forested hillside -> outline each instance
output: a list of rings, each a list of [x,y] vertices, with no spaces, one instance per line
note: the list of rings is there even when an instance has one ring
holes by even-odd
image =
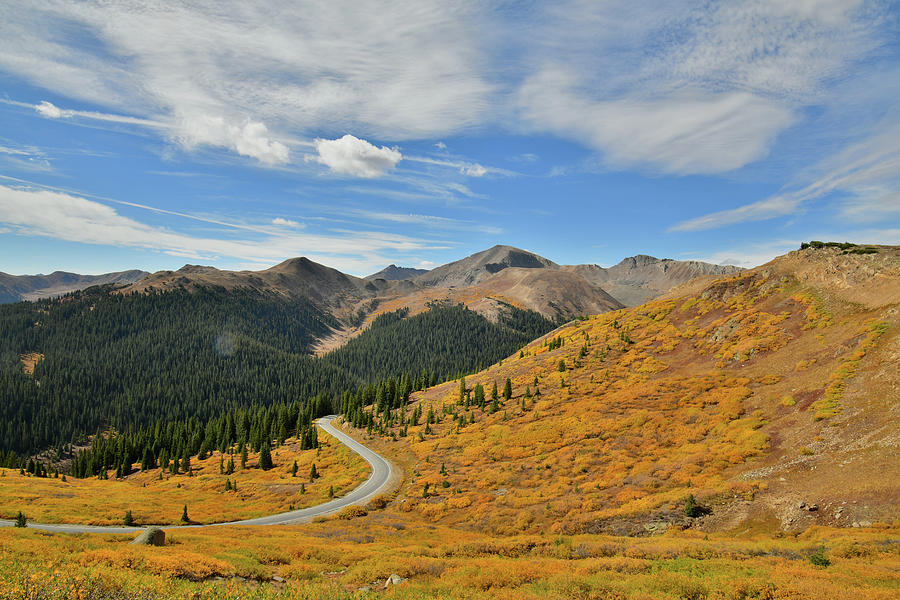
[[[0,450],[29,454],[44,448],[66,444],[105,429],[123,431],[136,426],[193,418],[201,423],[235,409],[290,403],[324,393],[332,398],[376,380],[405,373],[427,385],[495,361],[555,325],[538,314],[511,308],[498,325],[459,306],[436,306],[427,312],[405,320],[403,312],[390,314],[349,345],[319,360],[308,354],[312,341],[338,325],[332,317],[307,302],[254,291],[203,288],[193,291],[122,295],[105,288],[93,288],[58,299],[0,306],[0,398]]]

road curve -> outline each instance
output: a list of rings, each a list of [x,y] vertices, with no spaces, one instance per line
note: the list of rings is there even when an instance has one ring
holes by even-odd
[[[308,522],[317,517],[333,514],[348,506],[363,503],[383,491],[394,473],[390,463],[381,456],[334,427],[331,422],[338,416],[331,415],[318,419],[317,423],[320,428],[337,439],[363,458],[370,466],[372,471],[368,479],[346,495],[325,503],[302,509],[257,518],[213,524],[173,526],[159,526],[167,530],[240,525],[245,526],[262,526],[295,524]],[[71,533],[133,533],[142,531],[145,527],[99,526],[68,524],[43,524],[30,522],[26,525],[30,528],[54,532]],[[13,521],[0,519],[0,527],[13,526]]]

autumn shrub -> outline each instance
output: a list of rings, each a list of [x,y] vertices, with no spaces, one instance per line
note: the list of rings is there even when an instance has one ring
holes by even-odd
[[[338,519],[350,520],[355,518],[367,516],[368,514],[367,510],[363,507],[354,505],[346,507],[340,511],[337,515]]]
[[[809,555],[809,561],[814,565],[820,567],[826,567],[830,566],[831,562],[825,554],[825,548],[821,547],[818,551],[813,553]]]

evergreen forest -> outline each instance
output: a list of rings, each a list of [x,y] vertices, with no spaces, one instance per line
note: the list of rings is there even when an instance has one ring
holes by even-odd
[[[56,299],[0,305],[0,465],[25,465],[23,458],[51,448],[61,458],[74,443],[86,443],[92,436],[94,449],[72,468],[82,476],[144,459],[179,458],[196,453],[244,442],[259,451],[263,439],[271,440],[288,435],[308,436],[313,418],[336,411],[350,398],[371,403],[379,393],[389,394],[393,405],[414,390],[477,370],[514,352],[517,348],[558,325],[533,312],[506,306],[497,324],[459,304],[435,303],[426,312],[410,317],[406,308],[379,316],[366,331],[342,347],[318,359],[309,353],[313,341],[340,325],[334,317],[310,303],[249,290],[226,291],[217,287],[123,296],[108,287],[94,287]],[[29,375],[23,368],[21,357],[29,353],[42,355]]]

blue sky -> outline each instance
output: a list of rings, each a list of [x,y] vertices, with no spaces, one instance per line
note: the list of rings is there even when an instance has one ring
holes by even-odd
[[[900,244],[900,9],[895,2],[844,0],[750,0],[738,3],[605,1],[483,3],[413,2],[242,2],[189,3],[144,1],[80,2],[10,0],[0,7],[0,271],[18,274],[66,270],[91,273],[128,269],[176,269],[188,262],[230,269],[259,269],[301,255],[353,274],[366,275],[390,263],[423,267],[449,262],[498,243],[527,248],[562,264],[595,263],[607,266],[635,253],[753,266],[814,239]]]

